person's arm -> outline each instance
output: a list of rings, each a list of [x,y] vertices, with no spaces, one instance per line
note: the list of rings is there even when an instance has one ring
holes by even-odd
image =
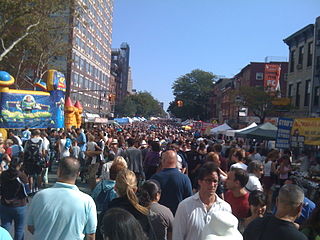
[[[189,197],[193,195],[192,189],[192,185],[189,177],[187,175],[186,177],[185,186],[185,190],[186,190],[184,198],[185,198]]]
[[[85,236],[85,240],[95,240],[95,233],[91,234],[86,234]]]
[[[287,169],[285,169],[285,165],[283,164],[280,165],[280,170],[278,171],[282,174],[285,174],[291,171],[290,165]]]
[[[201,165],[201,164],[197,164],[195,168],[190,172],[193,174],[198,170],[199,167],[200,169]]]
[[[139,157],[139,172],[143,180],[144,178],[145,180],[145,174],[143,168],[143,159],[141,150],[139,150],[138,159]]]
[[[97,229],[97,217],[96,206],[92,198],[91,197],[87,200],[89,201],[88,205],[89,205],[87,209],[88,215],[87,221],[85,225],[84,231],[85,237],[86,240],[95,240],[95,234],[96,230],[100,230],[101,229]]]
[[[227,178],[227,174],[220,168],[219,169],[220,177],[223,177],[225,180]]]
[[[100,151],[101,153],[102,150],[100,146],[95,142],[95,151]]]

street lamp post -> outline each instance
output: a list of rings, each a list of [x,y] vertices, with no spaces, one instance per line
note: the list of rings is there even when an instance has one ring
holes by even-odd
[[[240,125],[240,108],[242,103],[242,99],[241,96],[236,96],[235,101],[237,108],[237,125],[238,129]]]

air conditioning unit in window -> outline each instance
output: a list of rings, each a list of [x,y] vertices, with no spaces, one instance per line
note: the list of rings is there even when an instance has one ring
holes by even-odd
[[[297,64],[296,68],[299,70],[303,69],[302,68],[302,64]]]

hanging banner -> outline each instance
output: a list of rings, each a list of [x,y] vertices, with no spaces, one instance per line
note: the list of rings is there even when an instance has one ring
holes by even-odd
[[[298,118],[300,119],[295,119],[291,130],[291,146],[294,147],[303,147],[303,145],[320,145],[320,118]]]
[[[264,87],[266,92],[271,93],[275,93],[275,92],[280,90],[280,86],[279,82],[280,80],[281,66],[276,64],[265,64],[264,83]]]
[[[278,121],[278,128],[276,142],[276,148],[283,149],[289,149],[290,147],[291,130],[293,125],[294,120],[290,118],[279,118]]]

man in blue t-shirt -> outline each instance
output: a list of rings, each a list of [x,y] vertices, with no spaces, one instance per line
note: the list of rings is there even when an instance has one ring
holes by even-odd
[[[29,212],[27,216],[27,221],[28,229],[33,235],[33,239],[37,240],[52,239],[81,239],[94,240],[97,226],[97,217],[96,206],[92,198],[79,190],[75,183],[79,173],[80,165],[77,159],[69,157],[67,157],[60,160],[57,172],[58,179],[54,186],[43,190],[35,194],[29,208]]]
[[[296,223],[301,224],[307,219],[310,217],[312,212],[316,207],[315,203],[308,198],[306,197],[304,197],[303,206],[301,213],[301,214],[295,221]],[[299,186],[300,187],[298,183],[294,177],[293,176],[291,177],[285,181],[285,184],[294,184]]]
[[[192,189],[191,182],[187,175],[181,173],[177,167],[177,153],[173,150],[166,150],[162,155],[161,163],[162,165],[162,171],[153,175],[151,178],[156,180],[160,183],[161,187],[161,197],[159,203],[167,207],[171,210],[174,215],[179,203],[186,198],[192,195]]]

